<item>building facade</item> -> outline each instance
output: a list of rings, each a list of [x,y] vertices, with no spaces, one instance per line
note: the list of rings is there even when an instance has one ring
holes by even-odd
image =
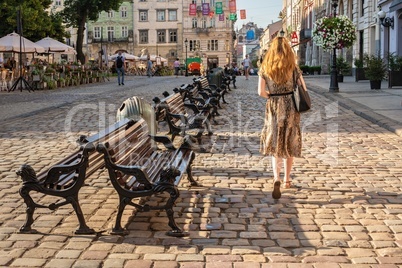
[[[234,21],[230,17],[229,4],[230,0],[183,0],[183,41],[182,45],[185,53],[187,50],[187,57],[200,57],[204,70],[223,66],[230,63],[233,59],[234,51]],[[221,12],[216,8],[218,3],[222,3],[222,14],[217,14]],[[189,10],[195,6],[195,10]],[[187,45],[184,41],[187,40]]]

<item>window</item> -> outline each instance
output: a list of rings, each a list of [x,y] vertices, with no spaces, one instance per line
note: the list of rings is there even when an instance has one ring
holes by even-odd
[[[166,43],[166,30],[157,30],[157,43]]]
[[[177,43],[177,31],[176,29],[172,29],[170,30],[169,31],[169,42],[172,43]]]
[[[157,2],[166,2],[166,0],[157,0]]]
[[[148,30],[140,30],[139,33],[139,43],[144,44],[148,43]]]
[[[197,18],[193,18],[192,21],[192,28],[197,28],[198,27],[198,23]]]
[[[197,0],[192,0],[191,3],[193,4],[197,4]]]
[[[168,20],[171,21],[177,21],[177,10],[168,10],[168,17],[169,15]]]
[[[167,20],[165,18],[165,10],[157,10],[157,21],[163,21]]]
[[[146,10],[139,10],[139,21],[148,21],[148,11]]]
[[[199,49],[200,47],[200,41],[198,40],[190,40],[189,43],[189,50],[191,51],[195,51]]]
[[[93,29],[94,35],[94,39],[100,39],[101,37],[101,31],[100,27],[94,27],[94,31]]]
[[[109,11],[107,17],[109,18],[113,18],[114,16],[114,11]]]
[[[201,28],[207,28],[207,21],[205,17],[203,17],[201,21]]]
[[[121,36],[124,37],[128,37],[128,27],[126,26],[122,26],[121,31]]]
[[[218,40],[208,40],[207,47],[208,50],[211,51],[217,51],[218,49]]]
[[[114,27],[112,26],[108,26],[107,29],[108,37],[108,41],[113,41],[114,39]]]
[[[211,18],[210,19],[210,27],[215,27],[216,23],[215,18],[213,17]]]
[[[213,8],[215,7],[215,0],[210,0],[210,7]]]
[[[56,0],[55,2],[55,6],[61,6],[61,0]]]
[[[139,2],[147,2],[147,0],[139,0]]]
[[[126,18],[127,16],[127,7],[121,7],[120,12],[122,18]]]
[[[365,1],[363,0],[361,0],[361,16],[364,16],[364,7]]]

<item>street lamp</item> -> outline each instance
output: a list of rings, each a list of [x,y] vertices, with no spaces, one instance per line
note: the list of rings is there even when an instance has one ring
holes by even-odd
[[[335,48],[334,46],[333,51],[332,67],[331,72],[330,83],[329,92],[339,92],[339,89],[337,77],[338,73],[337,75],[336,56],[336,46]],[[338,5],[338,0],[332,0],[333,16],[336,17],[336,9]]]
[[[188,54],[187,56],[187,50],[188,42],[187,37],[184,42],[185,44],[185,51],[186,55],[185,66],[185,75],[187,78],[188,74],[187,58]]]
[[[380,10],[377,15],[380,20],[381,24],[385,27],[389,27],[394,28],[394,18],[386,17],[386,12],[382,10]]]

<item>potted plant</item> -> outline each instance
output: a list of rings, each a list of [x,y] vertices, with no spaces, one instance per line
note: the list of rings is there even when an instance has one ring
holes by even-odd
[[[31,73],[32,75],[32,81],[35,82],[39,82],[40,80],[40,71],[36,68],[34,68]]]
[[[344,75],[349,73],[350,69],[350,67],[349,65],[343,57],[338,57],[336,60],[337,71],[338,75],[337,78],[338,82],[343,82],[344,78]]]
[[[381,89],[381,81],[386,78],[387,71],[387,67],[386,65],[380,56],[370,55],[365,55],[365,61],[367,66],[365,69],[365,75],[368,80],[370,80],[370,83],[371,89]]]
[[[358,82],[360,80],[368,80],[365,75],[364,68],[364,63],[363,59],[357,58],[354,59],[355,73],[355,81]]]
[[[388,88],[392,88],[392,86],[402,86],[402,56],[394,55],[396,54],[392,53],[388,55],[388,69],[389,67],[388,76]]]

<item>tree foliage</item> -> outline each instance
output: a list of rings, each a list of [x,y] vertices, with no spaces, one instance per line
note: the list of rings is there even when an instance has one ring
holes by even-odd
[[[34,42],[48,36],[63,42],[63,38],[68,36],[63,25],[60,16],[56,14],[52,14],[48,12],[52,0],[0,0],[0,35],[1,37],[13,32],[18,32],[17,21],[17,14],[20,10],[21,14],[22,29],[24,36]]]
[[[66,0],[64,3],[64,9],[62,13],[63,19],[67,25],[72,27],[77,28],[77,38],[76,42],[77,58],[83,63],[85,63],[85,56],[82,51],[84,35],[85,25],[88,20],[96,21],[98,19],[100,12],[104,11],[117,10],[123,1],[124,0]]]

